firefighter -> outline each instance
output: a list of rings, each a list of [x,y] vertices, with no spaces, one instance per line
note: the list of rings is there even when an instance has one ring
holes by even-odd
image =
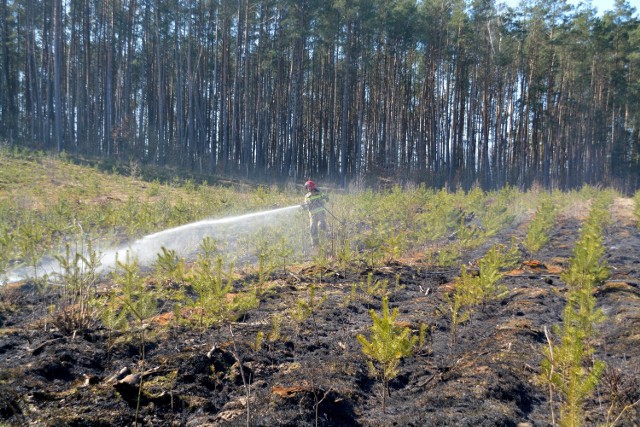
[[[313,246],[318,246],[319,242],[319,231],[327,233],[326,212],[325,204],[328,200],[328,196],[324,193],[317,189],[315,183],[309,179],[304,185],[307,192],[305,196],[305,201],[302,206],[309,212],[310,224],[310,230]]]

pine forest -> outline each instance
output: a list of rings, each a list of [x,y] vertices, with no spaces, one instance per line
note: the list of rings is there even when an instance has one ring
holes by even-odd
[[[525,0],[514,8],[492,0],[201,0],[0,0],[0,140],[13,146],[118,162],[174,167],[197,174],[256,179],[300,181],[309,177],[340,186],[374,183],[381,179],[455,190],[477,186],[488,191],[509,185],[525,190],[536,186],[567,191],[586,184],[610,186],[630,194],[637,189],[640,177],[640,16],[628,0],[617,0],[612,10],[599,13],[589,2],[576,5],[566,0]]]

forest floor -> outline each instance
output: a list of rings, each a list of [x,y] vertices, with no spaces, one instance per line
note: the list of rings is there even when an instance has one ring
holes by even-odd
[[[27,284],[11,285],[0,291],[0,425],[71,426],[143,425],[148,426],[358,426],[547,426],[552,424],[548,389],[536,381],[547,340],[544,332],[561,323],[567,290],[559,275],[568,264],[586,210],[578,207],[559,218],[549,242],[536,256],[523,254],[521,265],[502,279],[510,291],[505,298],[488,303],[461,326],[455,345],[451,344],[451,324],[442,314],[446,293],[451,290],[460,268],[444,269],[426,265],[419,255],[370,270],[322,271],[310,263],[274,273],[259,307],[231,325],[205,330],[171,323],[171,312],[159,315],[147,324],[143,362],[137,335],[98,328],[69,337],[45,324],[46,312],[37,293]],[[611,424],[623,407],[640,398],[640,235],[632,216],[630,199],[617,199],[612,209],[613,221],[605,230],[606,260],[611,269],[611,278],[596,290],[597,305],[608,317],[598,325],[595,357],[608,365],[594,395],[585,404],[588,425]],[[397,376],[390,383],[385,413],[382,409],[382,384],[370,374],[356,334],[368,334],[371,323],[370,308],[380,313],[381,298],[358,292],[352,296],[352,284],[365,282],[370,272],[377,281],[388,280],[390,306],[399,308],[398,320],[416,332],[425,323],[429,332],[424,346],[401,362]],[[307,320],[298,324],[285,315],[298,300],[307,298],[312,283],[321,302]],[[472,267],[492,243],[523,239],[526,224],[519,224],[465,255],[464,263]],[[640,407],[626,409],[615,426],[632,426],[640,424]],[[266,337],[258,348],[255,344],[259,331]],[[148,286],[171,286],[151,282]]]

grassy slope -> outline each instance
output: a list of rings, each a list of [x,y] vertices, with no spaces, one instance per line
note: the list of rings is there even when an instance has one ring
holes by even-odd
[[[162,198],[168,198],[174,205],[178,200],[190,203],[206,203],[206,191],[213,190],[218,194],[221,205],[229,205],[236,210],[258,206],[265,201],[264,193],[271,193],[273,203],[289,201],[289,197],[280,194],[274,189],[261,189],[262,193],[246,189],[239,191],[228,186],[202,187],[194,185],[192,181],[182,181],[176,178],[173,185],[144,181],[132,177],[106,173],[90,167],[82,166],[51,157],[39,155],[19,156],[15,157],[0,150],[0,204],[12,207],[40,211],[60,200],[85,204],[100,203],[107,199],[124,202],[130,197],[134,197],[138,203],[155,202]]]
[[[135,228],[140,234],[186,223],[206,217],[220,217],[232,214],[244,213],[278,204],[284,206],[298,202],[299,194],[286,194],[275,188],[234,188],[230,186],[199,186],[190,181],[183,181],[176,178],[171,184],[163,184],[158,181],[149,182],[132,177],[106,173],[90,167],[81,166],[54,158],[35,154],[15,156],[0,149],[0,228],[4,225],[14,229],[28,218],[50,224],[53,216],[59,222],[73,223],[74,219],[88,225],[95,234],[108,233],[118,228]]]
[[[149,193],[145,191],[149,184],[126,177],[106,174],[90,168],[60,161],[49,157],[15,158],[2,155],[0,159],[0,203],[21,207],[22,209],[42,210],[61,199],[70,201],[74,200],[78,203],[98,203],[102,198],[125,199],[130,195],[134,194],[142,200],[149,200]],[[163,190],[172,193],[178,193],[177,189],[165,186]]]

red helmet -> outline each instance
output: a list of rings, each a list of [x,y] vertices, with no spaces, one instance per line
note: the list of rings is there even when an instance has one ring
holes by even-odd
[[[315,183],[313,181],[309,180],[304,184],[306,190],[308,191],[312,191],[316,189]]]

